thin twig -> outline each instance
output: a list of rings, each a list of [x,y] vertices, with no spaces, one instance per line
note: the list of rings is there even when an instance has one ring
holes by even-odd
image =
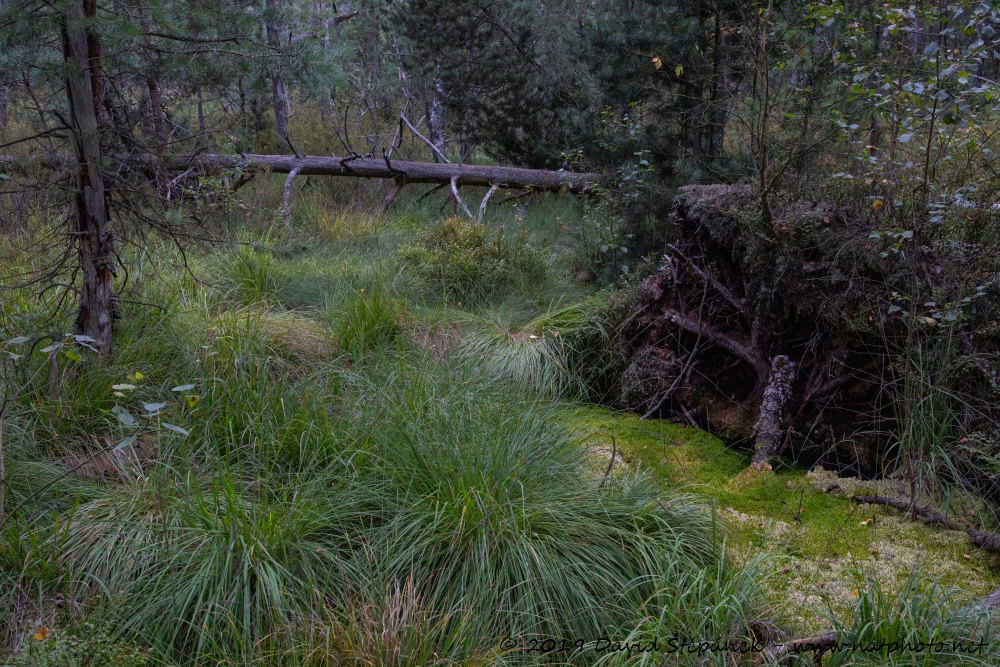
[[[602,480],[598,488],[603,488],[609,476],[615,461],[616,455],[616,442],[614,436],[612,436],[612,455]]]
[[[401,113],[400,118],[407,126],[414,135],[428,145],[434,153],[436,155],[446,164],[450,164],[450,162],[439,148],[435,145],[415,128],[403,113]]]

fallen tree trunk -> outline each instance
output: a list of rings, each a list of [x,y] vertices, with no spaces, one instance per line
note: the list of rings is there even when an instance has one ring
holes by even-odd
[[[456,186],[478,186],[539,191],[581,193],[602,182],[601,174],[480,165],[431,163],[358,157],[266,155],[256,154],[202,154],[170,157],[164,157],[163,163],[169,171],[182,172],[191,169],[231,169],[241,167],[245,170],[259,169],[284,174],[333,176],[365,178],[390,179],[403,184],[418,183],[440,184],[448,187],[454,179]],[[113,162],[149,170],[159,163],[155,155],[139,154],[126,156],[114,156]],[[22,168],[32,161],[28,159],[0,155],[0,163]],[[66,163],[57,157],[48,156],[35,163],[45,168],[58,168]]]
[[[168,169],[181,171],[191,168],[256,168],[284,174],[313,175],[390,179],[402,184],[425,183],[450,185],[454,181],[457,186],[478,186],[541,191],[582,193],[602,180],[599,174],[530,169],[499,166],[392,161],[387,159],[313,156],[207,154],[165,158]],[[129,156],[124,162],[145,166],[152,164],[156,157],[147,155]]]

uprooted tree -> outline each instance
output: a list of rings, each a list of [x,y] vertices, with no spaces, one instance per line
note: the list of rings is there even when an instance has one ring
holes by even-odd
[[[854,216],[842,208],[815,202],[786,202],[774,208],[770,223],[760,220],[753,188],[721,185],[681,187],[670,220],[675,240],[668,245],[659,270],[641,284],[633,313],[622,333],[630,362],[621,379],[621,403],[648,416],[670,414],[707,427],[732,442],[753,443],[755,464],[764,465],[780,452],[828,462],[841,455],[840,465],[870,474],[889,449],[888,434],[902,431],[900,421],[920,419],[917,413],[904,414],[884,399],[904,391],[905,384],[932,380],[913,373],[934,374],[935,385],[954,398],[955,430],[968,435],[986,429],[996,411],[989,398],[997,388],[997,360],[981,354],[998,345],[997,301],[986,298],[987,282],[997,271],[996,211],[970,205],[955,213],[950,242],[942,243],[938,226],[918,227],[916,231],[888,229],[875,208],[869,217]],[[969,478],[996,492],[995,481],[970,474]],[[987,275],[971,275],[967,269],[971,258]]]

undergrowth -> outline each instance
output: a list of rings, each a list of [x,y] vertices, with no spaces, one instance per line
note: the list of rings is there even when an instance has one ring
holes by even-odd
[[[741,557],[750,530],[728,522],[704,491],[738,473],[743,458],[703,433],[672,427],[692,464],[678,477],[666,449],[639,456],[647,441],[629,437],[629,421],[566,401],[593,398],[611,354],[610,298],[570,279],[574,262],[538,251],[575,212],[557,199],[543,203],[539,219],[516,220],[500,211],[482,224],[453,219],[430,224],[426,205],[404,201],[383,221],[298,205],[304,228],[292,236],[253,216],[233,245],[189,250],[186,256],[165,245],[121,252],[134,267],[111,355],[101,356],[64,334],[70,324],[55,291],[7,290],[1,327],[5,340],[3,441],[5,514],[0,532],[0,640],[11,665],[85,664],[364,665],[652,664],[655,656],[576,650],[534,655],[503,639],[610,637],[645,642],[678,636],[744,640],[785,622],[771,587],[778,556]],[[621,455],[647,462],[643,469],[612,467],[579,431],[613,421]],[[745,510],[772,508],[788,477],[756,490],[729,489],[714,500]],[[681,664],[726,664],[722,651],[672,656]],[[810,520],[836,507],[812,493],[804,504]],[[4,246],[4,259],[27,270],[35,260]],[[941,617],[928,613],[912,618],[913,632],[924,632]]]

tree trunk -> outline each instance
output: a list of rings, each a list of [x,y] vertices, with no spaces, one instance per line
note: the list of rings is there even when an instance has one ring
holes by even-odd
[[[197,90],[197,108],[199,141],[203,142],[205,141],[206,127],[203,105],[203,99],[200,85]]]
[[[289,104],[287,88],[282,78],[278,75],[274,75],[272,79],[272,105],[274,110],[276,131],[282,141],[286,143],[290,142],[288,122],[288,114]]]
[[[0,131],[5,130],[8,124],[8,106],[9,86],[7,81],[0,80]]]
[[[431,81],[429,86],[425,85],[425,102],[428,125],[429,138],[432,144],[444,155],[445,151],[444,111],[441,99],[444,94],[440,78],[436,75]],[[435,162],[439,162],[438,156],[434,153],[433,158]],[[435,71],[439,71],[439,66]]]
[[[114,305],[113,283],[114,263],[112,236],[108,222],[105,191],[101,166],[102,160],[99,131],[100,89],[100,45],[95,34],[86,27],[96,18],[96,0],[72,0],[66,3],[62,20],[62,45],[67,74],[66,88],[73,150],[73,180],[75,187],[75,221],[73,235],[78,245],[78,257],[82,280],[78,312],[75,324],[75,333],[93,338],[101,349],[106,349],[111,342]]]
[[[712,158],[717,159],[722,158],[725,120],[725,110],[720,96],[722,81],[722,50],[726,44],[721,27],[721,11],[716,10],[714,20],[712,56],[712,72],[709,84],[709,100],[710,132],[709,149]]]
[[[146,81],[149,97],[153,145],[152,153],[162,158],[167,142],[165,130],[163,103],[163,96],[158,80],[159,66],[156,60],[156,56],[149,35],[150,30],[148,16],[143,8],[139,4],[139,15],[141,28],[146,34],[144,40],[147,50],[151,55],[151,62],[147,65]],[[156,169],[156,177],[157,195],[162,200],[168,200],[170,195],[169,190],[169,181],[166,170],[162,164],[157,164]]]
[[[770,377],[762,399],[759,417],[754,427],[756,434],[754,464],[765,464],[779,449],[783,435],[782,416],[791,394],[796,375],[796,364],[784,355],[777,355],[772,360]]]
[[[288,126],[288,113],[289,105],[287,88],[280,74],[276,72],[272,76],[272,105],[275,118],[275,126],[276,132],[283,142],[290,145],[290,140]],[[266,6],[270,14],[265,25],[267,44],[273,48],[280,48],[280,34],[275,13],[277,9],[277,0],[266,0]]]

